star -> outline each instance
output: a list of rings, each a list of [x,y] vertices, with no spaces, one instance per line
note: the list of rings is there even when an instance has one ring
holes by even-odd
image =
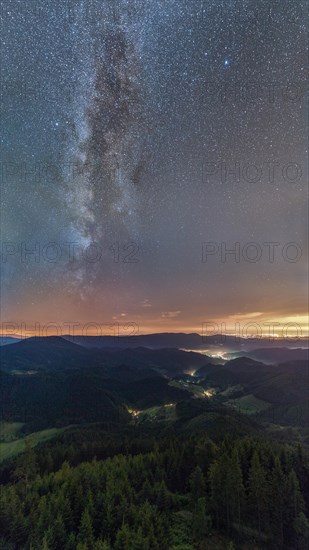
[[[266,262],[221,263],[221,242],[232,252],[237,242],[280,243],[297,242],[303,231],[306,182],[305,89],[306,35],[302,10],[293,11],[287,2],[279,3],[271,17],[267,0],[256,11],[250,2],[163,0],[78,0],[68,14],[68,2],[43,1],[44,17],[27,2],[5,1],[10,10],[0,10],[1,30],[1,147],[0,169],[1,199],[7,206],[1,210],[1,239],[8,260],[1,263],[1,298],[8,318],[27,320],[27,305],[38,296],[34,283],[43,291],[36,313],[43,322],[63,315],[80,320],[79,297],[83,297],[83,317],[88,320],[110,321],[117,311],[115,301],[130,315],[137,315],[134,306],[146,295],[151,299],[154,324],[156,311],[183,311],[189,325],[197,328],[201,316],[231,315],[248,303],[254,312],[267,307],[275,314],[289,308],[302,311],[301,280],[302,263],[288,264],[284,275],[279,262],[271,265],[274,281],[280,281],[290,291],[280,295],[275,282],[264,288],[262,295],[252,281],[268,275]],[[213,253],[206,269],[200,260],[200,242],[213,242]],[[109,262],[108,249],[117,242],[125,261]],[[18,260],[18,234],[28,251],[24,262]],[[83,254],[74,254],[75,246],[85,248],[92,243],[98,243]],[[58,247],[59,261],[53,263],[47,259]],[[141,319],[142,330],[147,331],[147,319]],[[65,251],[76,260],[66,263]],[[91,261],[101,249],[103,258]],[[228,291],[233,280],[233,297]],[[280,20],[280,33],[275,26]]]

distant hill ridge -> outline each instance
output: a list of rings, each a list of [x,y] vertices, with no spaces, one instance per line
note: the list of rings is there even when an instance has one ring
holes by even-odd
[[[180,348],[196,350],[201,350],[214,347],[224,350],[224,348],[234,349],[238,355],[244,351],[248,351],[252,352],[252,357],[255,358],[253,354],[262,348],[266,350],[272,348],[309,348],[308,338],[297,339],[295,340],[279,339],[271,340],[266,338],[262,339],[256,339],[240,338],[235,336],[219,334],[207,336],[196,333],[170,333],[157,333],[145,335],[123,336],[86,336],[78,335],[48,336],[38,336],[27,338],[17,338],[10,336],[0,336],[0,346],[16,343],[19,341],[45,341],[50,338],[56,341],[64,340],[90,348],[129,348],[146,347],[155,349],[160,348]]]
[[[127,336],[78,336],[64,335],[63,338],[87,347],[121,347],[132,348],[136,347],[163,348],[180,348],[197,350],[215,346],[224,349],[226,347],[237,350],[254,350],[260,347],[266,348],[299,346],[308,347],[309,345],[307,338],[293,340],[281,339],[272,340],[267,338],[263,339],[256,339],[240,338],[235,336],[219,334],[207,336],[196,333],[154,333],[156,334]]]
[[[1,369],[9,371],[45,369],[60,369],[127,365],[129,366],[148,367],[175,373],[198,368],[208,362],[217,362],[211,358],[197,352],[188,352],[175,348],[152,349],[146,347],[110,349],[84,346],[61,337],[53,336],[51,337],[33,337],[8,346],[3,346],[0,351]]]

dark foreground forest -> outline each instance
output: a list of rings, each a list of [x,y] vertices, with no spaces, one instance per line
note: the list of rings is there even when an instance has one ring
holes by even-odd
[[[283,362],[285,350],[278,351],[280,364],[265,364],[244,356],[222,363],[204,355],[173,349],[92,350],[58,338],[25,341],[2,348],[0,379],[1,400],[0,467],[0,550],[232,550],[306,550],[309,546],[309,490],[308,363],[298,356],[300,350],[293,350],[288,362]]]
[[[309,455],[299,446],[284,445],[249,436],[234,438],[233,434],[216,443],[206,436],[155,438],[132,428],[116,433],[115,426],[98,425],[66,433],[53,444],[49,443],[35,449],[27,442],[25,452],[2,468],[2,485],[0,511],[1,548],[7,550],[15,549],[56,550],[129,550],[267,548],[307,549],[309,538],[308,506],[309,486]]]

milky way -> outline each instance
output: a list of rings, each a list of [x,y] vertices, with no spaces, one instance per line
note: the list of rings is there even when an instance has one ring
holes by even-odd
[[[69,198],[73,199],[77,215],[81,212],[79,228],[82,236],[88,238],[91,242],[104,239],[114,232],[114,239],[119,237],[125,229],[130,237],[137,238],[137,191],[142,165],[143,146],[142,139],[142,103],[139,66],[142,50],[135,39],[137,13],[132,15],[125,5],[115,5],[110,8],[107,2],[101,4],[102,13],[107,10],[104,19],[100,25],[95,25],[88,30],[92,35],[88,60],[91,70],[90,75],[86,73],[86,85],[90,90],[79,89],[82,114],[74,120],[76,143],[76,163],[80,174],[73,183]],[[85,95],[87,99],[85,106]]]
[[[69,183],[67,196],[68,210],[72,217],[72,234],[84,247],[96,242],[105,252],[102,258],[106,258],[109,245],[114,242],[135,241],[139,236],[138,188],[143,168],[145,151],[144,143],[147,138],[147,130],[143,102],[141,75],[143,50],[142,33],[145,14],[141,6],[125,3],[98,2],[90,4],[81,3],[76,15],[74,23],[82,36],[82,48],[79,42],[75,51],[76,57],[80,59],[80,65],[83,76],[81,84],[75,88],[72,112],[72,134],[67,153],[68,162],[72,161],[74,168],[74,176]],[[89,268],[87,261],[75,271],[79,279],[87,279],[87,288],[102,270],[101,266],[92,264]],[[101,15],[101,20],[88,17],[97,13]],[[86,29],[82,26],[87,22]]]
[[[37,2],[7,0],[1,3],[1,290],[3,322],[137,322],[141,332],[152,330],[200,330],[203,322],[242,319],[300,321],[304,317],[306,297],[307,186],[306,39],[307,3],[252,1],[117,0],[51,1]],[[290,261],[286,253],[289,242],[302,251],[297,261]],[[251,242],[263,255],[251,262],[246,246]],[[270,260],[266,243],[276,243],[274,261]],[[239,242],[240,256],[224,255],[224,250],[236,250]],[[205,260],[207,242],[215,252]]]

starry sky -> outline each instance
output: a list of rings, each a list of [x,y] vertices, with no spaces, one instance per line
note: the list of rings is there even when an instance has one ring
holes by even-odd
[[[7,0],[1,2],[1,173],[1,323],[25,324],[31,332],[35,325],[75,323],[77,333],[88,323],[88,333],[96,333],[96,326],[108,327],[118,322],[122,332],[135,325],[139,333],[175,331],[201,332],[203,323],[224,323],[231,333],[236,323],[297,323],[306,331],[307,197],[308,169],[307,165],[306,52],[307,2],[230,0]]]

